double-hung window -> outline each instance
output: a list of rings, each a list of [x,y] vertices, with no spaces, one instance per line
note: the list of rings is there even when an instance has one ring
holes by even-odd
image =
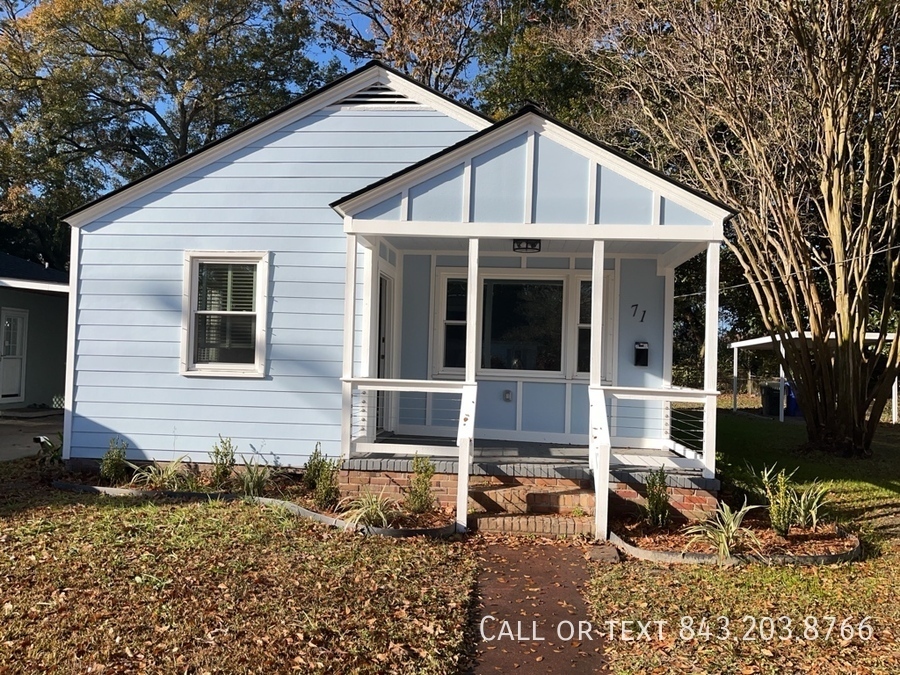
[[[184,333],[185,337],[182,352],[182,374],[228,375],[233,376],[261,376],[265,369],[265,347],[267,267],[268,255],[263,252],[188,252],[185,257]]]

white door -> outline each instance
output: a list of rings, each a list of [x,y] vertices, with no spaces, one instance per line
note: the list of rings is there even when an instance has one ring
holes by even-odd
[[[0,328],[2,328],[2,343],[0,353],[0,403],[11,403],[24,401],[25,395],[25,366],[27,331],[27,311],[23,310],[3,308],[0,312]]]

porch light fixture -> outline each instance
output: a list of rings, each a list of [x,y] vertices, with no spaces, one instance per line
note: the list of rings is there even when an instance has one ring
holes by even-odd
[[[541,240],[537,239],[515,239],[513,242],[513,251],[519,253],[537,253],[541,251]]]

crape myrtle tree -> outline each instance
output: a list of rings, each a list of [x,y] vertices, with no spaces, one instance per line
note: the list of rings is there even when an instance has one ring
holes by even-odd
[[[641,138],[640,145],[652,163],[735,207],[740,213],[727,230],[728,245],[738,261],[770,335],[786,338],[791,331],[810,334],[795,341],[785,339],[785,366],[795,385],[812,446],[844,453],[867,454],[898,369],[896,285],[898,269],[898,208],[900,204],[900,54],[900,16],[893,3],[873,0],[569,0],[566,17],[544,38],[556,49],[579,61],[589,74],[597,97],[623,101],[618,111],[620,123]],[[879,336],[871,345],[865,341],[867,330]]]

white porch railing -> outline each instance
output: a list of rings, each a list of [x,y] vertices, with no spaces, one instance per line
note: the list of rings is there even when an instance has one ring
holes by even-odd
[[[608,497],[611,447],[639,447],[643,445],[670,450],[686,458],[696,460],[704,475],[711,478],[715,476],[715,421],[717,392],[692,389],[590,386],[589,391],[590,414],[589,461],[594,477],[596,497],[595,516],[595,530],[597,538],[606,538],[608,531]],[[611,398],[611,406],[607,405],[607,397]]]
[[[459,394],[458,431],[457,435],[458,477],[456,515],[457,529],[465,532],[467,522],[469,477],[474,454],[474,423],[478,384],[453,381],[385,379],[373,378],[345,378],[343,382],[343,392],[344,406],[342,418],[342,436],[345,440],[343,446],[349,458],[361,453],[374,454],[440,456],[452,451],[452,446],[443,445],[376,442],[376,404],[378,392],[401,392],[421,394],[436,393],[454,395]]]

